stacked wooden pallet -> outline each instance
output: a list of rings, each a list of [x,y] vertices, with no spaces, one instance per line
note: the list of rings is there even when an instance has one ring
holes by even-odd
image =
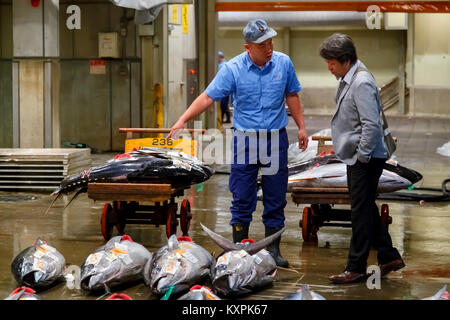
[[[53,191],[58,187],[62,179],[69,175],[74,174],[91,167],[91,160],[90,149],[87,148],[83,149],[28,149],[25,148],[21,149],[0,149],[0,191]]]

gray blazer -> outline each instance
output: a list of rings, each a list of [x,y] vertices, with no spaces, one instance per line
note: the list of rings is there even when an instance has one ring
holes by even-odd
[[[331,124],[333,147],[337,157],[348,165],[354,165],[358,159],[360,162],[367,163],[372,158],[383,158],[387,159],[387,154],[384,142],[380,113],[381,109],[381,104],[379,100],[378,89],[374,79],[370,73],[366,71],[355,72],[358,67],[366,68],[360,60],[357,61],[343,78],[346,84],[342,90],[337,102],[337,109],[332,119]]]

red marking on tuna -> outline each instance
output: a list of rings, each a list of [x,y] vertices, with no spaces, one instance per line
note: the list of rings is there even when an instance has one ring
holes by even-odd
[[[179,241],[182,241],[193,242],[192,238],[185,236],[181,236],[177,237],[178,242]]]
[[[123,159],[131,158],[131,155],[128,153],[124,153],[126,154],[120,154],[115,156],[114,159],[114,160]]]
[[[23,292],[28,293],[33,293],[31,294],[37,293],[34,290],[28,287],[22,286],[23,287],[19,287],[13,291],[10,295],[11,295],[15,294],[24,289],[25,291]]]
[[[123,235],[121,239],[121,241],[127,240],[131,242],[133,242],[132,238],[128,235]]]
[[[256,242],[252,239],[244,239],[240,242],[243,243],[245,243],[250,242],[248,243],[252,243]]]
[[[90,169],[86,170],[83,171],[83,173],[82,171],[80,175],[81,179],[88,178],[90,177]]]
[[[113,294],[108,298],[105,300],[112,300],[116,299],[127,300],[133,300],[132,298],[125,294],[120,293],[118,294],[119,293],[115,293]]]
[[[191,286],[190,292],[191,292],[195,290],[199,290],[203,287],[200,285],[196,285],[192,287]]]
[[[195,286],[191,287],[190,292],[194,291],[195,290],[201,290],[202,288],[210,292],[211,293],[212,293],[211,289],[209,287],[198,285],[193,285]]]

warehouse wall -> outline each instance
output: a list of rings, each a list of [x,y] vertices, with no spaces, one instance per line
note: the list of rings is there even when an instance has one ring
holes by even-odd
[[[414,34],[410,37],[413,40],[409,43],[411,54],[409,58],[410,69],[413,76],[408,78],[408,86],[410,87],[411,97],[410,110],[412,115],[423,115],[428,114],[444,116],[450,116],[450,108],[448,108],[450,97],[450,14],[415,14],[413,21]]]
[[[10,1],[0,1],[0,148],[11,148],[13,144],[12,107],[12,46],[13,42],[12,39],[12,16],[11,11],[12,6]]]
[[[0,59],[11,59],[12,55],[13,47],[12,32],[12,6],[10,1],[0,1]]]
[[[117,7],[106,1],[102,3],[95,1],[77,2],[81,10],[81,30],[69,30],[66,26],[67,15],[66,8],[74,1],[60,1],[60,30],[61,84],[60,100],[61,142],[84,143],[96,149],[105,151],[109,150],[120,151],[124,149],[125,134],[118,134],[118,128],[123,127],[140,126],[141,119],[140,114],[140,45],[136,26],[132,19],[128,24],[124,47],[120,44],[119,49],[124,58],[114,59],[106,58],[106,74],[90,74],[90,61],[98,58],[98,32],[120,32],[120,19],[124,12],[123,8]],[[134,18],[134,9],[126,11],[128,17]]]
[[[402,52],[400,48],[406,43],[406,31],[366,30],[339,30],[327,31],[290,29],[290,41],[286,44],[285,35],[286,29],[276,29],[278,34],[274,39],[274,50],[280,51],[289,54],[296,69],[298,78],[303,88],[300,95],[306,113],[332,113],[335,108],[333,97],[337,82],[334,76],[330,74],[324,61],[318,54],[318,49],[322,41],[334,32],[342,32],[350,35],[355,42],[358,56],[375,76],[379,87],[394,78],[398,75],[398,67]],[[243,45],[242,30],[222,29],[218,33],[218,49],[223,51],[228,60],[234,56],[244,51]]]
[[[183,31],[182,14],[182,5],[170,5],[168,11],[169,30],[168,41],[168,83],[167,106],[165,116],[165,127],[171,127],[185,111],[188,107],[187,103],[187,92],[189,84],[187,77],[187,60],[197,59],[196,44],[196,33],[194,5],[187,5],[187,30]]]

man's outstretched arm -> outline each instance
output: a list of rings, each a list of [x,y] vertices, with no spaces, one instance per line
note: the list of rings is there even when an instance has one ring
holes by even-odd
[[[301,104],[300,99],[297,93],[291,93],[286,95],[286,102],[290,111],[292,117],[299,128],[298,132],[298,136],[299,148],[303,150],[303,151],[307,148],[308,144],[308,137],[304,121],[303,110]]]
[[[204,92],[198,96],[189,107],[172,127],[170,132],[166,138],[170,138],[176,130],[184,129],[185,123],[193,119],[205,111],[214,101],[214,100],[210,97]]]

